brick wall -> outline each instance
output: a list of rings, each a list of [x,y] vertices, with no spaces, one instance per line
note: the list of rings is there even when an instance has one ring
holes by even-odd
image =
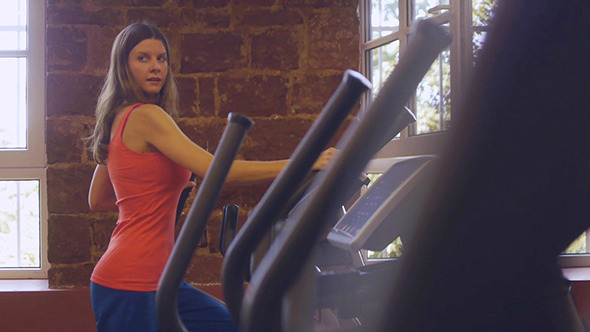
[[[213,153],[220,138],[229,112],[239,112],[252,118],[256,123],[246,137],[238,158],[253,160],[288,158],[340,81],[344,69],[357,69],[359,62],[357,0],[47,0],[47,89],[48,231],[49,284],[53,288],[87,286],[92,269],[106,248],[116,220],[116,213],[90,213],[87,203],[87,192],[95,164],[86,149],[82,138],[89,136],[94,125],[94,105],[105,75],[112,41],[117,33],[129,23],[146,19],[158,25],[168,37],[172,51],[172,67],[179,82],[181,95],[181,117],[178,121],[180,127],[193,140]],[[219,282],[222,258],[217,245],[222,204],[237,203],[241,208],[241,222],[263,194],[268,184],[245,187],[229,187],[224,190],[217,209],[213,214],[187,276],[190,282],[201,284]]]

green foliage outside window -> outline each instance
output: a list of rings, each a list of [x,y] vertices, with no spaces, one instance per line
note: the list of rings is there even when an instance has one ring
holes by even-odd
[[[9,268],[40,267],[39,230],[39,180],[20,180],[18,181],[0,181],[0,268]]]

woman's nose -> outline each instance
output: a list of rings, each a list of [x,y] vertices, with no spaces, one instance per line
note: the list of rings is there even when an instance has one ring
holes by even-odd
[[[161,65],[158,60],[153,60],[152,62],[151,60],[151,65],[150,67],[151,71],[160,71],[161,69]]]

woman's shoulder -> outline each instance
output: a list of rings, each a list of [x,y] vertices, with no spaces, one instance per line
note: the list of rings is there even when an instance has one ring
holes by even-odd
[[[145,121],[149,122],[156,121],[160,121],[164,118],[170,118],[170,116],[164,109],[157,105],[153,104],[137,104],[127,108],[124,112],[130,111],[130,108],[134,108],[129,115],[129,120],[134,121]]]
[[[140,114],[144,116],[147,116],[155,114],[155,115],[162,114],[168,114],[163,108],[155,104],[151,104],[147,103],[145,104],[135,104],[124,107],[124,112],[130,111],[132,108],[132,114]]]
[[[127,121],[128,125],[134,131],[145,137],[160,133],[164,130],[169,130],[169,128],[175,126],[175,122],[167,112],[159,106],[154,104],[142,104],[135,107],[135,109],[130,113]]]
[[[166,132],[167,128],[173,126],[173,121],[169,115],[159,106],[152,104],[136,104],[124,106],[120,109],[118,115],[119,119],[115,119],[115,123],[120,127],[120,123],[123,123],[124,132],[123,141],[131,150],[143,153],[148,152],[153,152],[158,151],[151,147],[151,140],[156,137]]]

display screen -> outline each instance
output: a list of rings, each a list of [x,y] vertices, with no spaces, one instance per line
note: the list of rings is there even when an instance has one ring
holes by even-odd
[[[391,194],[417,170],[416,164],[423,164],[423,160],[407,160],[397,164],[394,171],[388,171],[380,177],[371,185],[366,193],[360,198],[340,221],[335,228],[354,237],[358,232],[383,204]]]

